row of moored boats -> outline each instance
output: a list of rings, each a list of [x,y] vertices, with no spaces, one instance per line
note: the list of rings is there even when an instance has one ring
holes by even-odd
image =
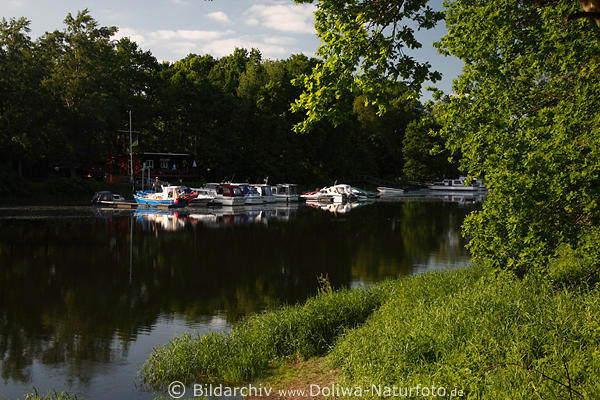
[[[317,190],[298,194],[297,184],[283,184],[271,185],[266,183],[260,184],[238,183],[210,183],[198,188],[191,188],[180,185],[161,185],[155,190],[138,191],[134,196],[135,203],[149,206],[184,207],[188,205],[223,205],[227,206],[252,205],[281,202],[294,202],[301,201],[327,203],[342,203],[356,201],[364,201],[374,197],[403,195],[404,189],[391,187],[378,187],[378,193],[368,192],[347,184],[336,184]],[[476,191],[485,189],[485,185],[479,181],[468,182],[462,178],[454,180],[448,180],[427,185],[432,190],[443,190]],[[125,201],[117,195],[106,192],[98,192],[92,202],[107,204]]]
[[[237,183],[209,183],[199,188],[189,188],[185,186],[162,185],[161,190],[153,191],[138,191],[134,196],[136,203],[154,206],[183,207],[191,204],[202,205],[218,204],[228,206],[234,206],[248,204],[261,204],[279,202],[293,202],[299,200],[296,184],[280,184],[276,185]]]

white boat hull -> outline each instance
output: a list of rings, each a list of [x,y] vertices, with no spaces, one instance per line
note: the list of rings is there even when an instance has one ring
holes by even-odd
[[[214,198],[214,202],[227,206],[240,206],[245,204],[245,198],[240,196],[241,197],[231,197],[218,195]]]
[[[264,203],[262,196],[248,196],[244,197],[244,203],[249,205],[253,205],[262,204]]]
[[[277,202],[295,202],[299,201],[299,195],[283,195],[277,194],[275,195],[274,195]]]

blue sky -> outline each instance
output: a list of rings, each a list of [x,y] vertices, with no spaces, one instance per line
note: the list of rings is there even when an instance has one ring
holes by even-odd
[[[150,50],[160,61],[176,61],[190,53],[207,54],[219,57],[232,53],[234,47],[259,48],[264,58],[277,59],[287,58],[290,54],[303,53],[310,56],[314,54],[319,44],[313,26],[313,5],[308,4],[298,5],[291,0],[145,0],[0,0],[0,16],[8,19],[23,16],[31,21],[31,35],[34,39],[47,31],[64,28],[63,21],[68,12],[74,13],[87,7],[92,15],[102,26],[117,26],[120,30],[118,36],[128,36],[146,50]],[[413,55],[420,60],[429,60],[435,69],[443,73],[445,79],[437,85],[446,92],[450,92],[451,82],[459,73],[462,64],[457,60],[439,55],[430,44],[442,36],[445,30],[443,25],[429,32],[420,32],[419,36],[425,46]],[[433,0],[432,5],[440,9],[442,0]]]

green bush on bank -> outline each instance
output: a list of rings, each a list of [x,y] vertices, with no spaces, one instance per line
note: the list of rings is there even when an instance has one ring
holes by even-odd
[[[555,285],[572,287],[582,284],[592,284],[600,280],[600,248],[598,245],[600,242],[600,227],[593,227],[583,234],[578,243],[578,246],[574,248],[568,244],[563,244],[558,247],[553,258],[551,258],[547,268],[547,276]]]

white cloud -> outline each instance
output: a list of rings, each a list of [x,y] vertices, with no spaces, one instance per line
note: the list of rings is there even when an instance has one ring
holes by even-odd
[[[118,32],[114,36],[113,34],[113,39],[118,40],[122,38],[127,37],[132,41],[136,43],[141,46],[145,45],[148,42],[144,35],[140,33],[136,30],[132,28],[124,27],[126,28],[119,28]]]
[[[169,0],[170,3],[176,5],[186,5],[189,3],[185,0]]]
[[[223,37],[223,36],[231,33],[231,31],[217,31],[195,30],[160,30],[156,31],[150,32],[149,36],[154,40],[162,41],[173,40],[200,41],[214,40]]]
[[[162,60],[177,61],[190,53],[203,54],[210,54],[217,58],[232,54],[235,48],[258,49],[265,59],[283,59],[292,54],[302,52],[310,56],[315,51],[303,49],[306,45],[302,44],[309,34],[314,34],[313,23],[313,6],[297,6],[281,0],[260,0],[252,2],[249,7],[240,9],[237,14],[230,9],[200,13],[198,17],[232,25],[232,21],[245,20],[244,26],[238,26],[234,29],[195,29],[194,24],[187,24],[191,29],[180,29],[166,25],[164,29],[135,29],[131,26],[120,29],[115,38],[128,37],[140,45],[141,49],[150,50]]]
[[[315,31],[313,26],[315,6],[311,4],[305,4],[299,5],[286,3],[274,2],[269,4],[256,4],[252,6],[247,10],[248,22],[251,25],[259,24],[265,27],[279,31],[314,35]]]
[[[9,7],[10,6],[15,8],[19,8],[24,6],[25,4],[26,3],[22,0],[8,0]]]
[[[209,19],[219,22],[227,23],[231,23],[231,21],[228,16],[228,15],[221,11],[217,11],[217,12],[210,13],[206,15]]]
[[[160,30],[143,33],[131,28],[122,28],[112,37],[117,40],[123,37],[128,37],[143,48],[149,48],[153,51],[158,50],[162,52],[166,51],[172,55],[172,60],[176,60],[181,58],[191,52],[201,51],[201,48],[207,43],[223,37],[234,32],[231,31],[223,31],[185,30]]]
[[[279,45],[293,45],[297,43],[297,39],[290,37],[284,37],[280,36],[276,37],[269,36],[263,38],[263,41],[268,44]]]

